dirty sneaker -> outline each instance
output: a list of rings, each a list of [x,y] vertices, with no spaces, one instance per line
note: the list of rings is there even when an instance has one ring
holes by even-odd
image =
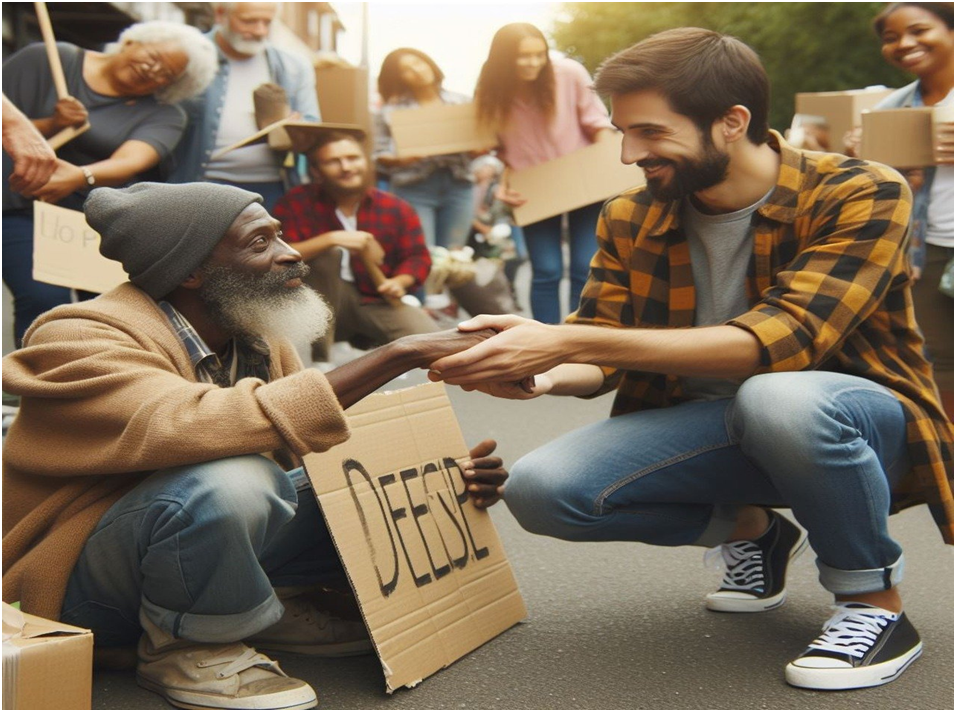
[[[277,623],[258,633],[247,641],[251,645],[272,651],[292,652],[322,657],[343,657],[365,654],[373,651],[373,645],[363,622],[339,618],[320,611],[304,596],[299,596],[282,600],[286,611]]]
[[[795,687],[827,690],[839,690],[878,686],[894,681],[923,652],[919,635],[903,612],[898,614],[862,603],[850,602],[834,606],[836,613],[825,623],[823,634],[815,640],[801,656],[787,665],[785,671],[786,682]]]

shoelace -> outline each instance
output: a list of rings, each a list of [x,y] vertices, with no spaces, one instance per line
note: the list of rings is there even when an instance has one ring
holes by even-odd
[[[704,562],[706,566],[725,571],[721,587],[723,589],[763,593],[765,584],[762,549],[752,541],[736,541],[723,544],[706,551],[704,555]]]
[[[832,606],[835,613],[823,626],[824,633],[810,644],[809,648],[840,654],[846,654],[856,658],[862,658],[872,646],[882,631],[896,618],[882,611],[872,611],[842,606]]]
[[[230,655],[221,655],[217,657],[207,659],[202,662],[202,667],[210,667],[224,663],[229,663],[215,675],[222,680],[256,666],[266,667],[282,674],[273,660],[251,648],[246,647],[242,654],[234,658]]]

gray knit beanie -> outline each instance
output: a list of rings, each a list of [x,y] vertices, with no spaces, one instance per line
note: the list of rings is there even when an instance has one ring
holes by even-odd
[[[91,191],[83,206],[88,224],[101,235],[100,251],[103,256],[120,262],[129,275],[131,282],[155,299],[159,299],[175,289],[208,257],[240,213],[253,202],[263,203],[262,197],[254,193],[228,185],[205,183],[172,184],[143,182],[124,189],[100,188]]]

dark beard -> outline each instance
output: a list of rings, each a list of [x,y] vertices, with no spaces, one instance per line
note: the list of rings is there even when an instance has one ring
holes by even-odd
[[[323,305],[314,303],[318,295],[307,287],[290,288],[285,285],[289,280],[306,277],[310,270],[308,266],[300,262],[282,270],[263,273],[246,272],[223,266],[206,266],[202,268],[203,282],[198,293],[207,308],[210,319],[223,330],[249,343],[270,335],[276,335],[272,317],[292,310],[301,309],[301,316],[294,321],[308,321],[313,312],[320,312]],[[327,325],[328,314],[318,318],[322,325]],[[294,324],[286,326],[286,330],[295,328]],[[277,334],[291,338],[291,334]]]
[[[684,158],[675,160],[654,159],[638,162],[639,167],[645,167],[666,164],[672,165],[672,176],[668,179],[648,179],[647,186],[653,197],[658,200],[667,201],[679,200],[721,183],[726,178],[730,159],[729,155],[718,151],[708,136],[703,135],[703,149],[700,157],[693,159]]]

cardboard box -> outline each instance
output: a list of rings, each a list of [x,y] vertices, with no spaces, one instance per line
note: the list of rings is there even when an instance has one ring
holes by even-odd
[[[498,144],[495,132],[489,128],[479,126],[474,103],[453,105],[439,105],[406,109],[397,109],[390,113],[390,126],[396,149],[398,157],[418,157],[487,150]]]
[[[365,129],[355,124],[305,121],[299,119],[285,118],[272,123],[238,141],[215,152],[211,157],[215,159],[244,146],[266,141],[271,149],[278,151],[295,151],[304,153],[311,149],[318,135],[323,131],[340,130],[355,134],[360,141],[364,141],[367,135]]]
[[[367,134],[371,136],[372,126],[369,102],[368,70],[361,67],[316,66],[316,89],[321,115],[323,122],[354,124],[363,128]]]
[[[468,452],[442,384],[434,383],[396,392],[370,395],[347,411],[353,437],[326,453],[306,455],[305,467],[350,580],[383,668],[388,693],[402,686],[413,686],[524,619],[527,612],[489,514],[470,504],[456,461]]]
[[[19,611],[8,604],[3,602],[3,709],[91,709],[93,634],[88,630],[48,620]]]
[[[825,118],[829,126],[830,150],[836,152],[843,152],[844,135],[852,129],[861,125],[861,116],[863,111],[871,108],[895,90],[880,87],[866,89],[826,92],[797,93],[795,99],[795,113],[819,116]]]
[[[34,251],[33,278],[41,282],[98,293],[109,291],[128,279],[120,263],[103,257],[99,251],[100,235],[87,224],[83,213],[34,200]]]
[[[862,158],[898,168],[909,168],[936,165],[935,124],[953,121],[953,105],[930,107],[916,107],[867,111],[863,115],[863,132],[860,154]]]
[[[524,226],[578,208],[605,200],[633,187],[645,185],[643,171],[634,165],[623,165],[620,160],[620,141],[606,139],[557,159],[522,170],[508,173],[508,184],[528,201],[513,211],[517,225]]]

